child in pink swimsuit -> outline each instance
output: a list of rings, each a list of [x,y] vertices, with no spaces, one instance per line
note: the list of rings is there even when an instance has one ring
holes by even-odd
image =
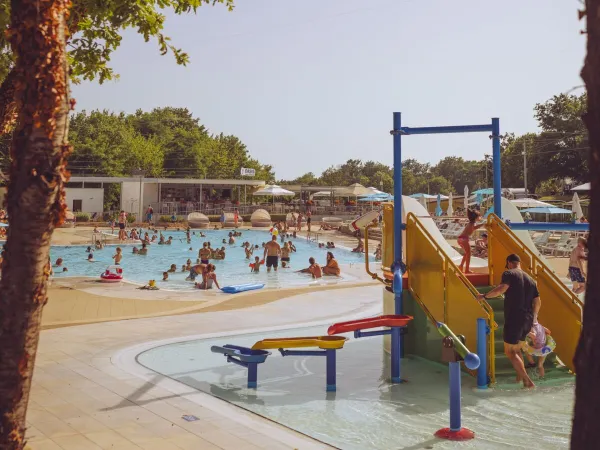
[[[464,273],[471,273],[470,269],[471,251],[470,238],[474,231],[485,226],[485,222],[476,226],[476,222],[480,215],[478,211],[469,209],[467,211],[467,215],[469,222],[457,240],[458,244],[465,251],[459,267]]]
[[[536,367],[533,356],[537,356],[537,367],[539,376],[543,378],[545,374],[544,363],[546,356],[554,350],[556,344],[550,335],[551,331],[537,322],[535,322],[532,327],[526,338],[525,355],[528,361],[527,367]]]

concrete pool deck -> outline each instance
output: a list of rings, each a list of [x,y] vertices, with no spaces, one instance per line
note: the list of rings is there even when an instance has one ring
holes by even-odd
[[[41,333],[27,419],[29,446],[35,450],[86,450],[90,449],[135,450],[219,449],[231,450],[330,448],[324,444],[191,389],[177,394],[161,386],[164,376],[142,377],[132,369],[137,365],[134,359],[122,357],[124,350],[137,346],[158,345],[147,342],[167,339],[186,340],[190,335],[207,334],[235,334],[259,328],[294,327],[317,322],[327,323],[341,317],[374,313],[381,308],[381,288],[377,285],[369,287],[337,289],[331,292],[322,290],[309,292],[241,310],[233,310],[103,323],[46,330]],[[182,415],[195,415],[199,420],[187,423]]]

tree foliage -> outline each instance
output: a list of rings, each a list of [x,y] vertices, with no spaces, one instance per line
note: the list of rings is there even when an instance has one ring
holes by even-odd
[[[135,29],[146,41],[155,40],[162,54],[172,52],[178,64],[187,64],[190,58],[182,49],[172,44],[169,36],[164,34],[165,16],[164,12],[169,10],[177,14],[195,13],[203,5],[223,4],[230,10],[234,8],[233,0],[73,0],[69,22],[69,29],[71,34],[68,38],[69,60],[72,78],[76,81],[98,79],[100,83],[115,77],[115,73],[109,64],[113,53],[121,44],[123,32],[128,29]],[[12,52],[4,33],[0,33],[0,80],[3,80],[12,65]],[[7,30],[10,22],[11,0],[0,0],[0,30]]]
[[[70,126],[70,138],[74,151],[69,163],[69,169],[73,174],[84,175],[129,176],[140,170],[148,177],[213,178],[239,179],[242,167],[256,169],[256,178],[269,180],[274,178],[272,167],[252,158],[245,144],[237,136],[210,133],[186,108],[156,108],[150,112],[139,111],[130,115],[105,111],[82,112],[73,116]]]

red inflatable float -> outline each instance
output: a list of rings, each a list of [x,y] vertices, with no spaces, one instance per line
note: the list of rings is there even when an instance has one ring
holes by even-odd
[[[114,265],[110,265],[100,276],[101,282],[119,282],[123,280],[123,271],[121,267]]]

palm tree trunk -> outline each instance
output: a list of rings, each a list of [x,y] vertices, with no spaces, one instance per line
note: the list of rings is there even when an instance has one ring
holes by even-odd
[[[598,420],[600,416],[600,337],[600,265],[600,0],[586,0],[587,32],[587,53],[584,66],[581,74],[587,89],[587,111],[583,118],[589,133],[590,155],[591,203],[589,208],[590,234],[588,242],[589,253],[587,286],[583,318],[583,328],[574,361],[577,375],[576,382],[576,395],[571,444],[571,449],[582,450],[598,448]]]
[[[7,197],[7,208],[10,220],[2,267],[0,289],[0,450],[22,449],[24,445],[25,419],[40,329],[42,309],[47,300],[50,239],[55,226],[60,223],[64,214],[64,183],[68,175],[65,168],[66,158],[70,151],[67,141],[69,100],[66,52],[66,22],[70,5],[70,0],[11,0],[11,27],[8,34],[16,59],[15,72],[18,118],[11,149],[12,162]]]
[[[16,72],[13,67],[0,86],[0,135],[11,132],[15,125],[18,113],[15,100],[16,80]]]

